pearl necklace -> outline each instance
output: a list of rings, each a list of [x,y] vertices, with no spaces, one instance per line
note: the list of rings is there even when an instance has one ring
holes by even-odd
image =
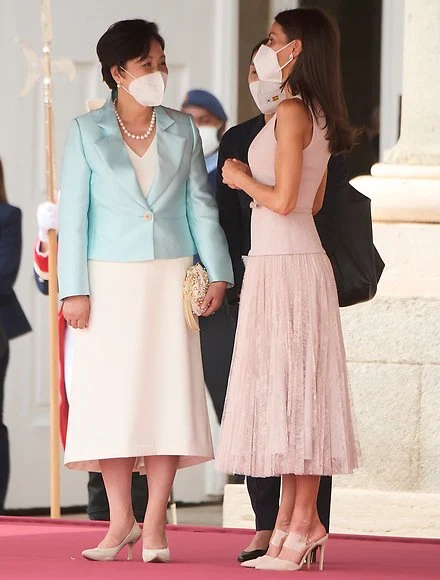
[[[151,120],[149,126],[147,130],[144,134],[140,135],[136,135],[128,131],[123,122],[117,110],[116,105],[116,101],[114,101],[114,109],[116,118],[123,132],[129,137],[133,139],[139,140],[143,140],[148,139],[152,132],[154,128],[156,120],[156,113],[154,107],[153,110]]]

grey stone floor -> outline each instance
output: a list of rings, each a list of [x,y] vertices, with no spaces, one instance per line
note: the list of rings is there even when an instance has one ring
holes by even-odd
[[[182,507],[177,509],[177,521],[179,525],[213,526],[222,527],[222,505],[210,505],[206,506],[200,505],[201,506],[189,507]]]

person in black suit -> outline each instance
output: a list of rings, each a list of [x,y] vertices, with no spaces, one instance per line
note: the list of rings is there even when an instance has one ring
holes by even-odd
[[[223,183],[221,170],[226,159],[234,158],[248,164],[248,147],[273,114],[267,112],[229,129],[222,138],[219,149],[216,194],[220,215],[220,222],[226,234],[234,271],[235,285],[228,293],[230,307],[236,321],[238,314],[239,298],[245,269],[243,258],[249,253],[250,247],[251,198],[243,191],[231,189]],[[263,478],[247,477],[247,485],[252,505],[256,518],[256,534],[250,544],[237,558],[241,562],[259,557],[266,553],[278,512],[281,479],[277,477]],[[323,208],[316,218],[316,225],[323,245],[326,250],[333,244],[337,229],[335,221],[340,213],[342,193],[347,185],[347,173],[345,159],[341,156],[332,156],[329,161],[327,182]],[[318,511],[321,520],[328,533],[329,527],[332,477],[322,477],[318,498]],[[277,97],[276,93],[271,99],[262,91],[258,92],[251,84],[251,91],[260,110],[275,112]],[[259,81],[251,60],[249,75],[249,83]],[[263,41],[253,49],[252,58],[261,45]]]
[[[221,422],[227,387],[235,335],[235,326],[229,312],[226,300],[213,317],[199,317],[201,350],[205,382],[211,398],[219,424]],[[212,94],[205,90],[195,89],[188,92],[182,106],[182,111],[192,115],[201,135],[206,167],[212,194],[215,195],[219,142],[226,128],[227,116],[219,100]]]
[[[4,513],[4,505],[9,478],[10,462],[8,432],[7,428],[3,422],[3,412],[5,380],[9,359],[9,340],[20,336],[30,331],[31,327],[18,301],[13,289],[20,265],[22,241],[21,232],[21,213],[20,209],[9,204],[6,195],[2,164],[0,160],[0,325],[6,339],[4,348],[0,358],[0,514]]]

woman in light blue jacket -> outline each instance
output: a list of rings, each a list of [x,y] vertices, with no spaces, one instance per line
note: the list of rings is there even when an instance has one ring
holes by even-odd
[[[207,412],[199,336],[186,328],[182,292],[185,275],[197,251],[207,271],[210,285],[202,307],[204,316],[213,315],[220,305],[227,285],[234,282],[225,236],[218,223],[217,209],[209,189],[199,134],[190,116],[160,106],[168,77],[163,42],[155,24],[142,20],[127,20],[112,25],[96,45],[104,80],[113,93],[101,109],[75,119],[71,125],[64,153],[60,201],[59,258],[59,285],[64,317],[74,331],[72,383],[65,460],[67,467],[102,472],[110,505],[110,528],[98,547],[82,552],[87,559],[111,561],[126,544],[130,550],[142,534],[133,517],[130,493],[131,471],[147,472],[149,499],[143,531],[143,561],[169,561],[170,555],[165,534],[166,508],[176,469],[211,460],[213,455]]]

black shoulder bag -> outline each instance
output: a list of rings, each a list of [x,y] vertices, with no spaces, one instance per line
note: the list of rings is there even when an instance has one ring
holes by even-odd
[[[341,200],[339,216],[317,215],[316,220],[323,245],[331,262],[333,269],[338,292],[339,303],[340,307],[353,305],[371,300],[376,294],[378,284],[385,265],[373,243],[371,208],[371,200],[359,192],[348,183],[341,196]]]

